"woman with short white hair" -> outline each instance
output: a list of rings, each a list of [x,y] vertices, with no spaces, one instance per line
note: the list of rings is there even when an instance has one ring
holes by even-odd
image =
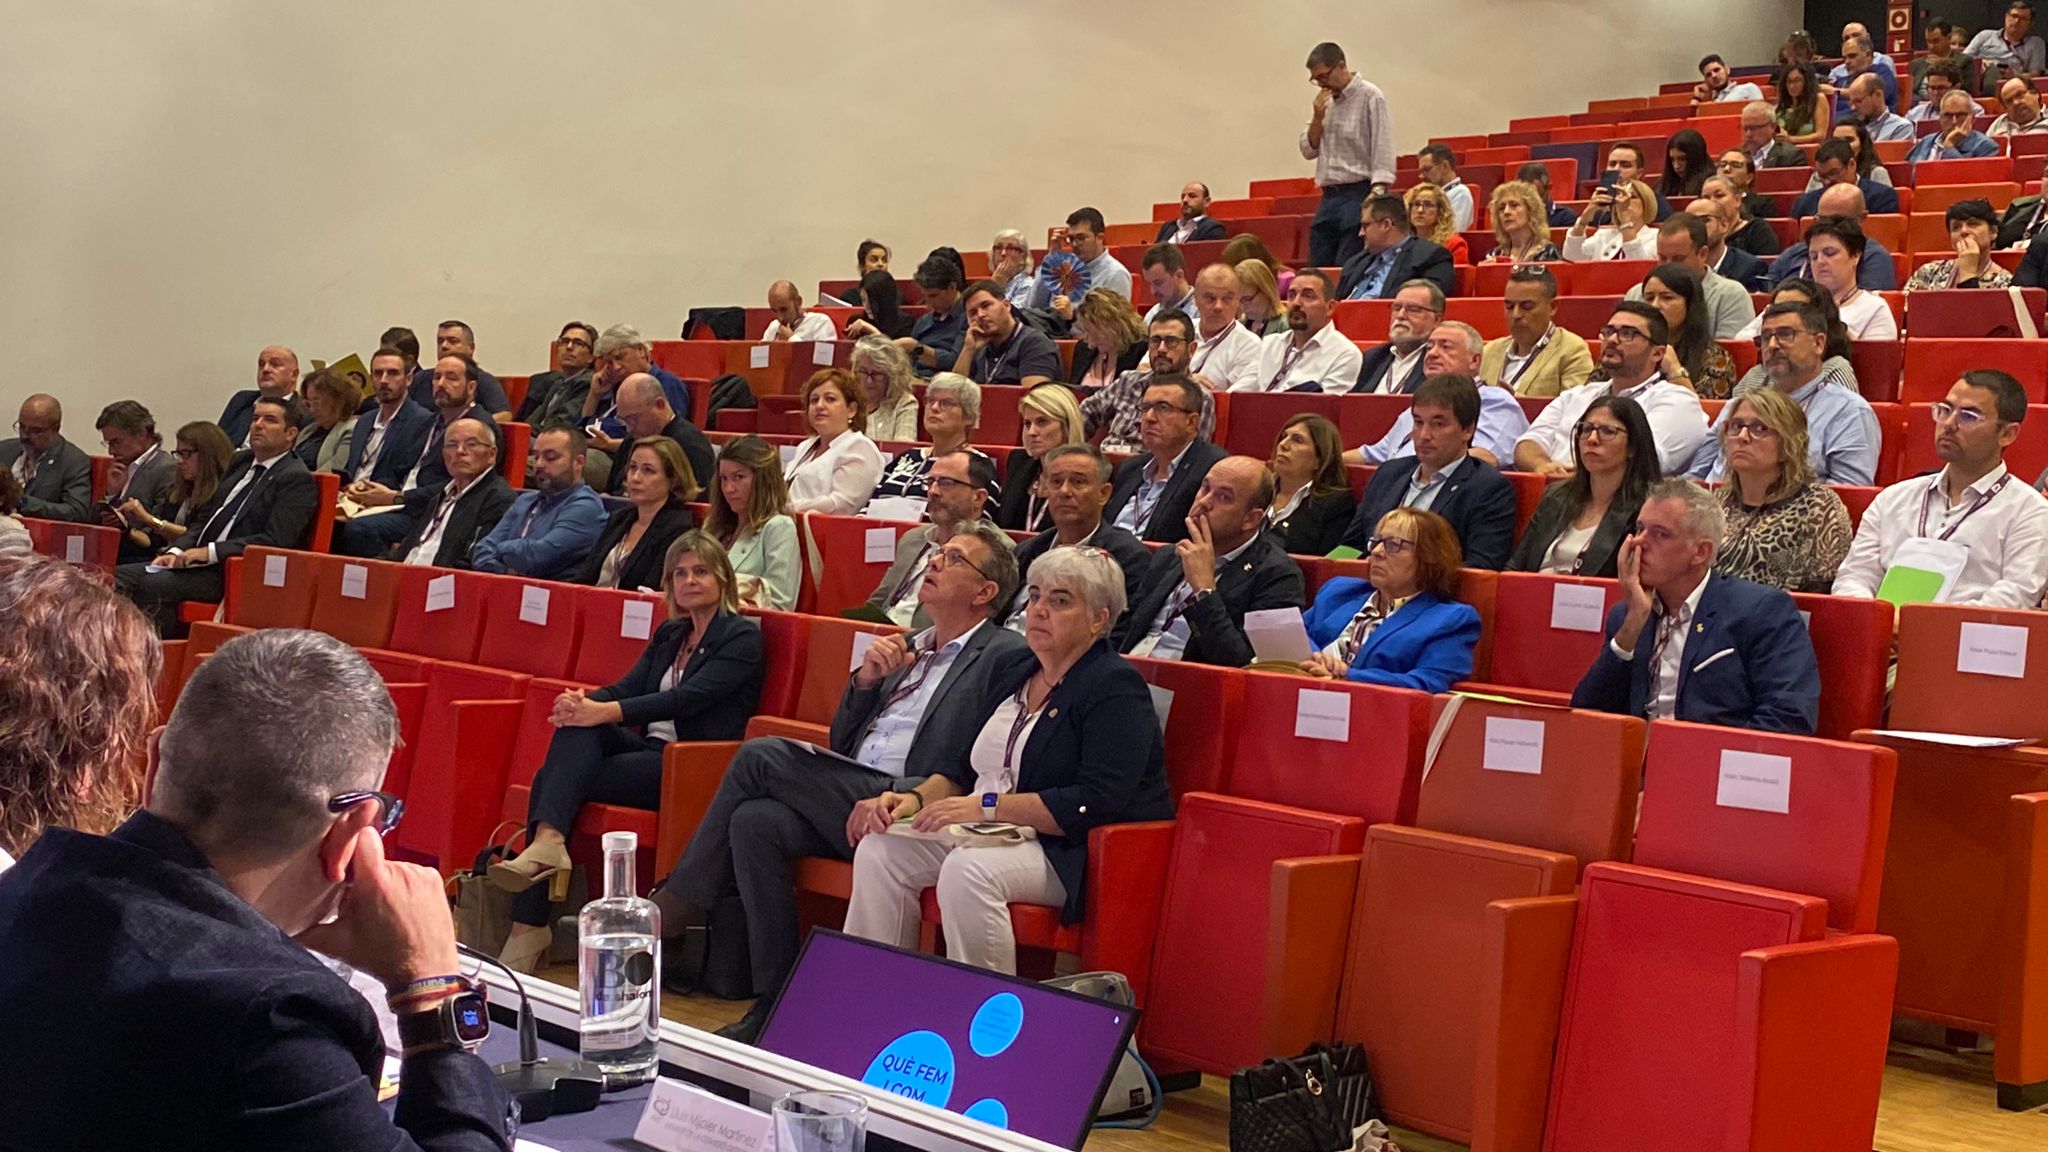
[[[853,888],[844,927],[851,934],[907,948],[918,944],[921,891],[936,886],[949,958],[998,971],[1015,973],[1015,943],[1008,908],[1012,902],[1059,907],[1065,924],[1081,921],[1089,832],[1100,825],[1171,818],[1161,733],[1147,685],[1135,668],[1109,645],[1108,634],[1125,607],[1124,575],[1108,553],[1091,547],[1054,548],[1034,562],[1026,579],[1025,648],[992,657],[982,726],[967,757],[909,791],[889,792],[855,806],[846,831],[855,848]]]
[[[919,416],[918,400],[913,391],[915,375],[907,353],[881,334],[860,337],[852,350],[850,366],[868,401],[867,436],[878,441],[916,439]]]
[[[990,279],[1001,288],[1006,301],[1016,307],[1028,306],[1035,274],[1029,241],[1021,230],[1005,228],[994,237],[989,254]]]
[[[980,386],[967,377],[951,372],[940,372],[926,386],[923,419],[930,447],[912,447],[897,455],[885,469],[872,494],[874,498],[893,497],[923,498],[929,493],[933,460],[953,452],[963,451],[989,460],[992,473],[996,468],[993,460],[968,444],[968,433],[979,425],[981,392]],[[1000,489],[992,486],[989,495],[992,504],[1000,501]]]

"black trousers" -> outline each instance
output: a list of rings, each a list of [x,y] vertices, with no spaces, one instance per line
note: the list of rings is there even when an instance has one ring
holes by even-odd
[[[352,520],[344,520],[336,523],[331,549],[335,554],[367,558],[383,558],[392,546],[402,542],[414,527],[412,518],[403,509]]]
[[[224,568],[218,565],[150,572],[145,562],[118,565],[114,574],[117,587],[146,614],[155,621],[159,635],[165,639],[179,639],[186,635],[187,627],[179,618],[180,607],[186,601],[219,602],[224,595]]]
[[[659,809],[664,741],[647,738],[622,725],[610,724],[588,727],[556,729],[545,758],[532,783],[529,801],[529,833],[540,823],[548,824],[568,837],[585,803],[599,802],[653,811]],[[513,922],[534,926],[547,924],[548,902],[544,883],[512,897]]]
[[[1326,187],[1322,191],[1322,198],[1310,225],[1308,266],[1313,267],[1339,267],[1352,256],[1363,250],[1363,240],[1358,236],[1362,207],[1371,190],[1370,181]]]

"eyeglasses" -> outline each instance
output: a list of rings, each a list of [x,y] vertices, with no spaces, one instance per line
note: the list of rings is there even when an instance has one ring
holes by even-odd
[[[380,837],[386,836],[397,827],[404,813],[404,800],[392,794],[376,790],[347,791],[332,797],[327,803],[327,809],[332,813],[341,814],[362,803],[374,801],[380,805],[380,810],[374,827]]]
[[[1616,439],[1627,430],[1621,425],[1599,423],[1591,421],[1581,421],[1574,425],[1574,435],[1579,438],[1592,438],[1599,442],[1606,442]]]
[[[1148,345],[1155,347],[1167,347],[1189,343],[1185,337],[1168,335],[1154,335],[1147,338]]]
[[[1393,314],[1408,315],[1440,315],[1439,310],[1426,305],[1420,305],[1396,301],[1390,305],[1389,311]]]
[[[971,482],[960,480],[949,476],[933,475],[929,477],[929,487],[934,490],[942,489],[951,490],[977,488]]]
[[[1139,409],[1141,414],[1157,416],[1163,418],[1173,413],[1192,414],[1194,410],[1181,407],[1165,401],[1143,403]]]
[[[1398,556],[1413,550],[1416,546],[1414,541],[1396,537],[1376,535],[1368,539],[1366,550],[1369,553],[1375,550],[1382,550],[1389,556]]]
[[[1759,440],[1775,434],[1775,430],[1761,420],[1729,420],[1725,426],[1725,435],[1732,440],[1737,438]]]
[[[1985,413],[1972,409],[1958,408],[1944,401],[1933,404],[1931,408],[1932,415],[1937,424],[1953,421],[1961,428],[1973,428],[1988,418]]]
[[[28,436],[42,435],[53,430],[53,426],[49,426],[26,424],[16,421],[12,427],[17,434]]]
[[[950,397],[940,396],[928,396],[925,402],[926,411],[939,410],[958,411],[962,407],[959,401]]]
[[[993,251],[1000,252],[1018,253],[1021,254],[1026,252],[1027,250],[1023,245],[1014,243],[1007,242],[997,244],[993,247]]]
[[[1759,348],[1771,345],[1788,345],[1797,339],[1811,334],[1800,328],[1782,328],[1758,332],[1756,343]]]
[[[592,342],[583,338],[574,336],[558,337],[558,344],[566,346],[578,346],[587,349],[592,348]]]
[[[954,549],[942,549],[934,554],[931,564],[935,570],[943,570],[949,567],[964,565],[985,579],[992,579],[986,572],[967,558],[964,552]]]
[[[1626,341],[1640,341],[1648,343],[1651,338],[1647,332],[1631,327],[1619,327],[1610,325],[1599,329],[1598,336],[1603,341],[1613,341],[1618,343]]]

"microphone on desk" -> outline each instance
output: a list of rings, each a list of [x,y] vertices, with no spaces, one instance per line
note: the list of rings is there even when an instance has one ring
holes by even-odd
[[[518,1103],[523,1124],[545,1119],[552,1115],[589,1111],[596,1108],[605,1086],[604,1073],[594,1065],[578,1059],[556,1060],[539,1056],[537,1027],[530,1000],[518,975],[496,958],[459,942],[456,947],[464,955],[497,968],[507,976],[519,995],[518,1022],[519,1060],[492,1066],[494,1078]]]

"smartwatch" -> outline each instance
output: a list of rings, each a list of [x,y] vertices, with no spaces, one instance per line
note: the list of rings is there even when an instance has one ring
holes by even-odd
[[[459,991],[428,1008],[396,1015],[397,1029],[403,1056],[439,1048],[459,1048],[473,1052],[489,1034],[491,1027],[485,995],[480,987],[466,978],[461,978]]]
[[[982,795],[981,804],[984,820],[990,822],[995,822],[999,793],[990,790]]]

